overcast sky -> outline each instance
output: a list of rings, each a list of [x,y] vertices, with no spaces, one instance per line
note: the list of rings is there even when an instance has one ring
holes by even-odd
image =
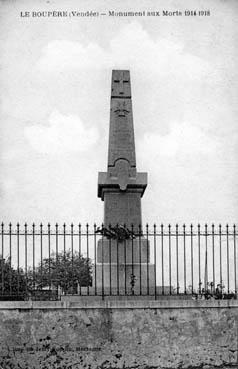
[[[0,76],[1,87],[0,170],[0,195],[1,217],[4,222],[82,222],[103,222],[103,202],[97,198],[97,171],[106,171],[109,121],[111,72],[114,69],[129,69],[131,73],[132,95],[138,171],[148,171],[148,185],[142,201],[143,222],[184,223],[199,222],[232,223],[237,221],[238,207],[238,165],[237,84],[237,35],[238,3],[232,0],[138,1],[45,1],[36,0],[32,1],[1,1],[0,40],[1,67]],[[111,10],[182,10],[187,9],[210,9],[211,17],[196,17],[114,18],[106,16],[97,18],[20,18],[20,11],[68,10],[97,10],[102,13]]]

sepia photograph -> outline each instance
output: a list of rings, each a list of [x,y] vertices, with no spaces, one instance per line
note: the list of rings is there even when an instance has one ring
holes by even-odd
[[[236,0],[124,0],[120,2],[89,0],[0,0],[0,231],[0,369],[238,369],[238,164],[237,84],[238,4]]]

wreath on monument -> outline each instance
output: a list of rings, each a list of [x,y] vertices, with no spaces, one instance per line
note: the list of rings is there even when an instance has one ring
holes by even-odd
[[[110,224],[108,228],[103,226],[101,228],[99,227],[97,228],[96,233],[100,233],[101,235],[106,237],[108,239],[114,239],[119,241],[123,241],[131,239],[135,239],[136,236],[133,231],[128,229],[126,226],[120,225],[112,226]]]

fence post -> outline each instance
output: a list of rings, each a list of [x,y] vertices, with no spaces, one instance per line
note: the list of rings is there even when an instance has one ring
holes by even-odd
[[[58,280],[58,270],[59,266],[58,251],[58,223],[56,223],[55,226],[55,233],[56,249],[56,276]],[[57,280],[56,283],[57,281],[57,291],[58,295],[61,295],[61,286],[60,281]]]
[[[213,291],[211,292],[214,292],[215,288],[215,242],[214,238],[215,234],[214,229],[214,224],[212,224],[212,247],[213,263]]]
[[[220,223],[219,226],[219,238],[220,254],[220,280],[221,290],[222,288],[222,239],[221,241],[222,233],[222,227]]]
[[[86,244],[87,260],[87,266],[89,262],[89,226],[87,222],[86,227]],[[87,282],[87,295],[89,295],[89,286]]]
[[[169,237],[169,286],[170,296],[172,293],[172,289],[171,282],[172,284],[171,277],[171,226],[169,223],[168,227]]]
[[[42,290],[43,280],[43,273],[42,275],[43,271],[42,269],[43,263],[42,265],[43,261],[43,226],[41,222],[40,227],[40,256],[41,260],[40,265],[41,283],[40,288],[41,286],[41,290]]]
[[[190,232],[191,240],[191,279],[192,287],[192,291],[191,291],[193,295],[194,289],[194,283],[193,268],[193,223],[192,225],[191,223],[190,228],[191,234]]]
[[[10,265],[9,282],[9,291],[11,296],[12,294],[12,225],[10,222],[9,227],[9,255]]]
[[[187,294],[186,285],[186,226],[187,225],[183,224],[183,231],[184,247],[184,293]]]
[[[97,261],[97,257],[96,242],[96,225],[94,222],[94,275],[95,291],[95,295],[97,295],[97,272],[96,267]]]
[[[227,223],[226,228],[226,236],[227,252],[227,279],[228,291],[228,295],[230,292],[230,283],[229,262],[229,226]]]
[[[26,222],[24,226],[25,230],[25,267],[26,283],[26,294],[28,291],[28,280],[27,267],[28,263],[27,254],[27,232],[28,234],[27,228],[27,224]]]
[[[178,224],[176,224],[176,271],[177,287],[177,294],[179,294],[179,267],[178,252]]]
[[[201,279],[201,251],[200,246],[201,248],[200,241],[200,224],[198,224],[198,258],[199,274],[199,294],[201,294],[201,282],[202,284]]]
[[[1,271],[1,291],[3,295],[4,293],[4,224],[2,221],[1,226],[1,244],[2,242],[1,258],[2,258],[1,261],[2,266]]]
[[[75,289],[76,284],[77,286],[76,274],[75,276],[74,265],[74,233],[74,227],[73,223],[71,223],[71,227],[70,231],[71,235],[71,258],[72,274],[72,292],[73,294],[77,293],[77,288]]]
[[[234,278],[235,292],[237,295],[237,286],[236,271],[236,226],[234,223],[233,228],[234,244]]]
[[[49,258],[48,265],[49,263],[48,268],[48,278],[49,290],[51,290],[51,249],[50,234],[51,232],[50,227],[50,223],[48,223],[48,260]]]
[[[81,245],[82,247],[81,242],[81,225],[79,222],[78,227],[78,237],[79,235],[78,240],[78,247],[79,255],[81,258]],[[81,284],[80,282],[79,291],[80,297],[82,293]]]
[[[19,242],[20,236],[20,226],[18,222],[17,224],[17,292],[19,295],[20,287],[19,277],[20,275],[20,267],[19,263],[20,265],[19,254],[19,244],[20,240]]]
[[[33,289],[35,289],[35,225],[33,222],[32,227],[32,235],[33,251],[33,261],[32,259],[33,263]]]
[[[104,300],[104,247],[103,242],[104,238],[103,240],[104,235],[102,233],[102,246],[101,250],[102,264],[102,271],[101,269],[102,276],[101,274],[102,278],[102,300]],[[102,231],[104,227],[102,223]]]
[[[126,258],[127,256],[126,252],[127,242],[126,244],[126,239],[124,239],[124,291],[126,296],[127,294],[127,269]],[[124,229],[126,229],[126,224],[124,224]]]
[[[154,290],[155,300],[157,299],[157,295],[156,280],[157,279],[156,276],[156,269],[157,263],[156,258],[157,260],[156,253],[156,224],[154,224]]]
[[[134,295],[134,287],[135,283],[134,266],[134,244],[133,240],[134,230],[134,226],[132,223],[131,228],[132,237],[131,242],[132,250],[131,254],[132,266],[132,270],[131,289],[132,294]]]
[[[108,242],[109,242],[108,246],[109,244],[109,294],[111,297],[112,293],[111,283],[112,281],[112,262],[111,247],[111,238],[109,238]],[[109,229],[111,229],[111,224],[109,224]]]
[[[142,275],[141,277],[142,269],[142,252],[141,248],[142,248],[141,242],[142,228],[141,224],[139,224],[139,281],[140,295],[142,295]]]
[[[163,224],[161,224],[161,251],[162,267],[162,295],[164,295],[164,238],[163,240],[164,236],[163,229]]]
[[[207,265],[208,261],[207,257],[208,259],[207,248],[207,236],[208,238],[207,224],[205,224],[205,262],[204,279],[204,289],[206,293],[208,290],[208,267]]]

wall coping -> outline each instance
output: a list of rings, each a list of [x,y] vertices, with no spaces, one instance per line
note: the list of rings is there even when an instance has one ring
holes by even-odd
[[[83,299],[83,298],[76,301],[0,301],[0,310],[43,310],[76,309],[147,309],[195,309],[200,308],[204,309],[217,308],[238,308],[238,300],[166,300],[120,300],[112,299],[108,300],[96,299]]]

